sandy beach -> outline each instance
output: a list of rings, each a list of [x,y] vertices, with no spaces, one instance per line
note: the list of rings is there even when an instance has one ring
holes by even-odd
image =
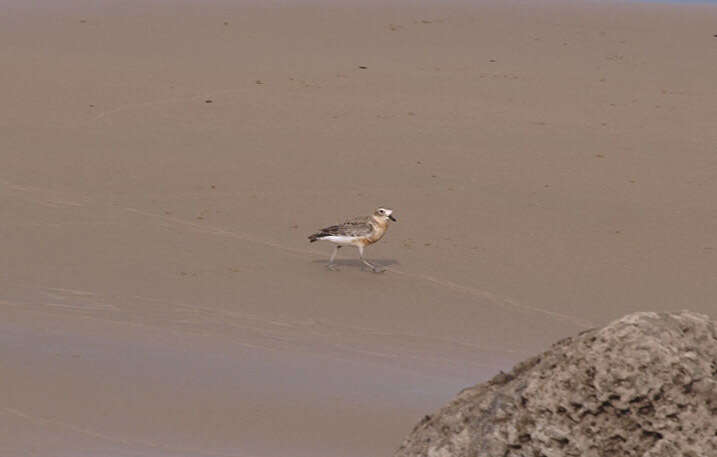
[[[357,457],[390,455],[421,416],[445,403],[461,389],[484,380],[565,337],[639,310],[665,311],[688,309],[717,318],[717,6],[603,2],[341,2],[168,2],[62,0],[42,8],[4,0],[0,17],[0,253],[0,456],[77,457]],[[307,242],[309,233],[382,205],[393,208],[397,219],[383,240],[367,249],[368,258],[389,268],[383,275],[361,271],[356,250],[340,251],[340,273],[325,270],[330,245]]]

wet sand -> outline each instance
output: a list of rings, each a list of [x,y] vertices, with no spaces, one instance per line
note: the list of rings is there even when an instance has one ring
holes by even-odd
[[[250,5],[170,3],[66,2],[56,9],[32,10],[7,1],[0,19],[1,105],[0,116],[0,456],[388,456],[420,417],[448,401],[459,389],[482,380],[543,349],[557,339],[635,311],[689,309],[717,317],[717,214],[713,197],[717,194],[717,88],[717,8],[701,5],[506,2],[429,6],[398,2],[385,6]],[[332,247],[306,241],[307,234],[349,216],[365,214],[381,204],[394,208],[398,219],[381,242],[367,250],[369,258],[390,268],[380,276],[361,271],[354,252],[343,249],[338,274],[323,268]]]

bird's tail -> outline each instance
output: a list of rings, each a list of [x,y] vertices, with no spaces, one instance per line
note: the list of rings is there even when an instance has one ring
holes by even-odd
[[[320,239],[325,235],[321,233],[317,233],[310,235],[308,238],[311,243],[312,243]]]

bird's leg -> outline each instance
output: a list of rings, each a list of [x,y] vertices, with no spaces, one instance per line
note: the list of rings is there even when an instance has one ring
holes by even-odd
[[[334,249],[328,263],[327,268],[332,271],[337,271],[336,267],[334,265],[334,260],[336,256],[338,251],[341,247],[340,245],[335,245]]]
[[[362,263],[370,268],[372,272],[376,273],[380,273],[385,271],[385,268],[376,266],[364,259],[364,247],[362,246],[358,246],[360,257],[360,259]]]

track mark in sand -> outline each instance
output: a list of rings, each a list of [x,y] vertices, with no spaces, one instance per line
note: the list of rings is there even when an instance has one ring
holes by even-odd
[[[337,329],[344,334],[348,332],[355,332],[369,335],[372,339],[381,338],[388,338],[392,337],[397,338],[433,342],[431,343],[445,344],[458,347],[462,347],[472,351],[495,352],[500,352],[512,354],[516,354],[528,356],[533,354],[516,349],[501,347],[491,347],[479,345],[455,339],[443,337],[441,338],[403,332],[392,332],[377,330],[375,328],[337,324],[326,320],[317,320],[312,323],[317,327],[327,327]]]
[[[95,296],[96,294],[92,292],[83,290],[71,289],[52,287],[46,287],[45,290],[55,292],[65,293],[70,295],[83,296]]]
[[[546,315],[554,319],[566,321],[582,329],[594,327],[593,323],[588,320],[567,314],[523,304],[509,297],[503,297],[496,294],[473,287],[459,284],[422,274],[406,272],[389,266],[386,271],[400,275],[428,282],[438,286],[465,293],[488,301],[502,307],[510,307],[524,311]],[[308,254],[315,256],[324,256],[324,254],[314,251],[287,247],[272,241],[260,239],[244,233],[231,231],[224,229],[203,224],[198,224],[190,221],[154,213],[147,212],[132,208],[125,208],[125,210],[150,217],[157,218],[192,228],[199,232],[230,237],[253,243],[262,245],[286,252],[298,257],[302,257]]]
[[[238,94],[248,91],[246,90],[227,89],[202,95],[196,95],[184,97],[176,97],[151,101],[146,102],[132,103],[121,105],[115,108],[103,111],[97,114],[91,121],[95,122],[105,118],[108,118],[115,113],[153,107],[175,103],[179,103],[197,101],[204,101],[209,100],[219,95]]]
[[[455,366],[464,366],[469,365],[473,367],[486,368],[493,368],[495,364],[481,363],[457,359],[452,359],[448,357],[444,357],[433,355],[420,354],[420,355],[380,352],[363,349],[348,345],[335,343],[332,346],[345,352],[368,356],[386,360],[393,360],[398,361],[402,359],[411,359],[424,362],[438,362],[444,364]]]
[[[147,212],[133,208],[123,208],[126,211],[150,217],[159,219],[179,225],[191,228],[196,231],[202,233],[233,238],[253,243],[262,245],[286,252],[298,257],[303,257],[308,253],[316,256],[321,255],[317,252],[313,252],[305,250],[287,247],[274,242],[257,238],[245,233],[228,230],[204,224],[201,224],[165,215]]]
[[[0,299],[0,305],[15,307],[26,307],[30,306],[51,308],[55,308],[79,311],[118,311],[117,307],[111,304],[101,304],[79,305],[74,305],[59,303],[50,303],[52,302],[44,303],[12,302],[4,299]],[[65,298],[55,296],[51,298]]]
[[[388,266],[387,270],[397,274],[415,278],[430,282],[438,285],[444,287],[463,292],[471,295],[489,300],[494,303],[501,306],[508,306],[527,311],[543,314],[558,319],[568,321],[581,328],[587,329],[595,326],[592,322],[571,315],[522,304],[508,297],[501,297],[490,292],[440,279],[427,275],[405,272]]]
[[[119,310],[113,305],[79,305],[81,306],[56,303],[44,303],[40,306],[61,308],[78,310],[83,311],[109,310]]]
[[[154,101],[122,105],[113,109],[107,110],[100,113],[91,120],[95,122],[116,113],[129,110],[146,108],[179,102],[198,100],[205,97],[199,96],[192,96],[194,97],[176,98],[165,99]]]
[[[79,315],[82,319],[121,325],[139,328],[148,328],[152,329],[160,327],[156,324],[140,322],[141,321],[98,316],[89,313],[100,311],[111,312],[121,310],[114,305],[109,304],[104,307],[89,307],[48,303],[10,301],[0,298],[0,306],[4,306],[24,309],[33,312],[45,312],[49,309],[55,308],[87,312]],[[241,329],[252,330],[261,337],[285,343],[292,342],[292,340],[259,330],[249,324],[245,325],[223,321],[222,325],[235,329]],[[232,337],[225,337],[233,343],[251,349],[274,351],[279,349],[268,345],[250,343],[244,340]],[[165,331],[177,336],[181,336],[188,333],[196,335],[204,335],[202,329],[194,330],[171,327],[163,327]],[[180,308],[197,311],[204,308],[157,300],[151,300]],[[214,310],[211,314],[224,315],[232,314]],[[176,324],[182,321],[174,321],[170,323]],[[35,307],[40,309],[32,309],[28,307]]]
[[[39,188],[31,186],[22,186],[4,179],[0,179],[0,184],[4,185],[6,189],[31,197],[26,199],[34,203],[55,208],[68,207],[84,207],[87,202],[79,202],[66,199],[58,199],[56,195],[59,193],[48,189]]]
[[[106,441],[127,446],[157,449],[174,452],[186,453],[191,455],[211,457],[256,457],[254,456],[209,452],[197,449],[175,447],[166,444],[142,440],[131,440],[112,436],[87,428],[78,426],[74,424],[56,419],[51,419],[38,417],[17,409],[6,407],[2,407],[0,412],[13,416],[21,418],[36,425],[51,426],[56,426],[76,433]]]

